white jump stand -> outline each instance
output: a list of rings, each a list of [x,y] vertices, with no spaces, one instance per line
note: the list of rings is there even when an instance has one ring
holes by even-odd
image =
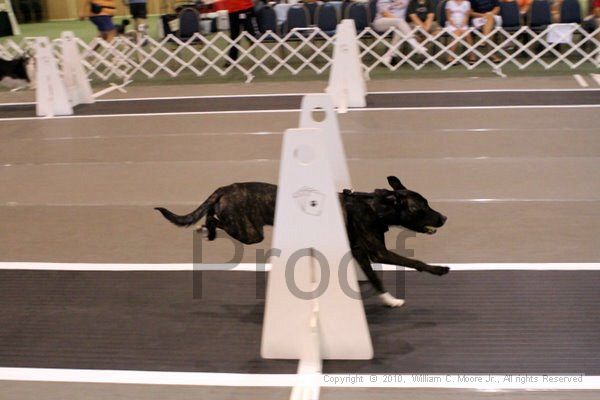
[[[47,37],[37,37],[35,40],[35,53],[37,69],[36,76],[36,115],[39,116],[51,117],[65,115],[72,115],[73,111],[64,82],[59,71],[50,41]]]
[[[337,26],[331,70],[330,71],[329,82],[326,92],[332,96],[339,113],[343,113],[347,112],[348,107],[366,107],[366,85],[362,69],[355,24],[353,20],[345,19]]]
[[[267,289],[260,355],[265,358],[300,360],[298,372],[302,374],[320,374],[322,359],[372,359],[373,351],[369,331],[361,299],[335,180],[326,133],[320,128],[288,129],[284,135],[273,235],[273,248],[282,251],[278,257],[272,257]],[[316,398],[320,389],[317,385],[296,387],[292,393],[292,399]],[[325,111],[329,117],[334,113],[331,105]],[[303,116],[313,110],[303,110]]]
[[[316,128],[322,131],[327,151],[327,155],[332,171],[336,190],[340,193],[345,189],[353,189],[348,166],[347,164],[345,151],[337,117],[334,111],[334,106],[332,97],[327,94],[313,94],[304,96],[301,105],[300,128]],[[368,279],[362,270],[357,265],[356,269],[359,281],[367,281]],[[323,118],[318,121],[314,118],[313,114],[314,110],[320,110]]]
[[[63,77],[72,107],[79,104],[91,104],[95,102],[93,92],[89,81],[84,70],[81,58],[73,32],[66,31],[61,34],[62,52],[62,61]]]

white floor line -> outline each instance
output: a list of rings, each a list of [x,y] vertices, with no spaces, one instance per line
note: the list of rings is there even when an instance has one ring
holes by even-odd
[[[250,98],[273,97],[290,97],[321,93],[322,92],[307,92],[305,93],[273,93],[251,94],[247,94],[199,95],[181,96],[147,97],[117,98],[109,99],[99,99],[95,102],[116,102],[139,101],[174,100],[192,99],[231,98]],[[596,88],[587,89],[571,88],[545,88],[541,89],[485,89],[463,90],[417,90],[395,91],[375,91],[367,93],[376,95],[383,94],[418,94],[471,93],[479,93],[524,92],[528,93],[535,92],[560,92],[583,91],[596,91],[600,90]],[[12,106],[35,105],[35,102],[16,102],[12,103],[0,103],[0,106]]]
[[[384,379],[387,375],[370,374],[353,374],[349,375],[331,374],[304,375],[300,374],[251,374],[192,372],[108,370],[18,368],[0,368],[0,381],[22,381],[121,384],[168,385],[246,387],[289,387],[305,385],[314,385],[316,377],[321,387],[338,388],[359,388],[364,387],[465,389],[489,391],[498,390],[600,390],[600,376],[575,376],[565,379],[561,382],[549,382],[549,377],[564,376],[560,374],[552,375],[522,374],[507,373],[502,375],[476,374],[454,375],[427,375],[423,374],[407,375],[394,375],[395,379]],[[506,376],[527,377],[527,382],[517,381],[514,377],[510,383],[505,380]],[[481,379],[472,379],[477,375]],[[463,379],[459,377],[467,377],[471,379]]]
[[[260,265],[253,263],[227,264],[195,264],[189,263],[155,264],[82,263],[54,263],[32,262],[0,262],[0,270],[28,270],[51,271],[177,271],[223,271],[246,272],[266,271],[270,270],[270,264]],[[448,266],[453,271],[473,272],[478,271],[600,271],[600,263],[456,263],[446,264],[441,262],[434,263]],[[403,270],[413,272],[413,269],[384,264],[380,268],[385,271]]]
[[[574,78],[580,86],[585,88],[589,87],[589,85],[585,79],[579,74],[574,74],[573,76]]]
[[[47,121],[69,119],[83,119],[104,118],[149,117],[179,115],[216,115],[239,114],[256,114],[279,113],[297,113],[301,111],[300,109],[290,109],[284,110],[273,109],[269,110],[241,110],[219,111],[176,112],[146,113],[112,114],[57,116],[49,118],[33,117],[22,117],[0,118],[0,122],[39,120]],[[502,110],[508,109],[512,110],[519,109],[566,109],[589,108],[600,108],[600,104],[576,104],[572,105],[521,105],[499,106],[460,106],[454,107],[450,106],[436,107],[391,107],[369,108],[362,108],[348,109],[349,112],[369,112],[392,111],[420,111],[443,110],[491,110],[495,109]]]
[[[595,81],[598,86],[600,86],[600,74],[597,74],[594,73],[590,74],[590,75],[594,81]]]

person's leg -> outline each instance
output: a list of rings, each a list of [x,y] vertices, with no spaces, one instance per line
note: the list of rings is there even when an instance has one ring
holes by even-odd
[[[229,14],[230,36],[233,41],[240,35],[240,27],[239,12],[231,12]],[[229,51],[229,56],[232,60],[236,60],[238,56],[238,50],[236,46],[232,44],[232,46]]]
[[[147,8],[146,3],[135,3],[130,5],[130,11],[134,20],[134,27],[137,32],[141,31],[146,25],[147,12]]]
[[[394,33],[391,44],[392,44],[391,48],[386,53],[384,57],[392,59],[391,58],[396,51],[397,45],[401,38],[401,34],[409,37],[408,41],[413,48],[417,49],[421,53],[426,51],[411,35],[411,30],[409,25],[404,20],[396,18],[379,18],[374,21],[373,25],[376,31],[383,32],[387,31],[391,27],[395,27],[398,29]]]
[[[244,30],[250,34],[252,36],[256,37],[257,35],[258,30],[256,26],[255,25],[255,19],[254,12],[252,8],[251,8],[244,11],[246,15],[244,20],[242,21],[244,26]]]
[[[469,50],[472,50],[473,48],[473,41],[470,32],[466,35],[465,39],[467,43],[469,46]],[[468,55],[468,61],[471,63],[475,62],[476,58],[474,53],[472,52],[471,51]]]
[[[116,28],[113,23],[112,21],[112,17],[110,16],[106,16],[106,24],[104,34],[104,38],[107,42],[111,42],[113,40],[117,33]]]
[[[426,50],[418,42],[411,33],[411,29],[409,25],[405,20],[401,19],[396,19],[396,26],[404,36],[408,38],[407,40],[410,45],[420,53],[426,53]],[[399,41],[399,37],[396,41]]]
[[[390,18],[384,17],[382,18],[378,18],[374,20],[373,24],[373,28],[378,32],[384,33],[392,27],[396,26],[396,18]],[[395,31],[391,43],[392,45],[388,51],[384,55],[384,61],[390,62],[392,57],[396,50],[396,44],[400,39],[399,34]]]
[[[101,38],[109,42],[116,36],[116,29],[112,21],[112,17],[107,15],[98,15],[90,17],[90,21],[94,23],[97,27]]]
[[[492,30],[494,26],[494,19],[492,14],[491,13],[487,13],[486,15],[485,13],[485,23],[483,27],[482,31],[485,36],[488,36]]]
[[[458,47],[458,38],[463,34],[463,30],[461,29],[454,29],[452,32],[452,37],[453,35],[452,41],[450,46],[450,50],[451,50],[455,55]],[[454,61],[454,56],[453,56],[449,54],[447,58],[448,63]]]

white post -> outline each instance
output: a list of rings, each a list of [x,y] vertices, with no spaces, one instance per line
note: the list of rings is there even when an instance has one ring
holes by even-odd
[[[66,31],[62,33],[61,37],[62,49],[62,61],[63,77],[72,107],[81,104],[90,104],[95,102],[92,89],[82,64],[81,58],[73,32]]]
[[[302,360],[300,366],[311,366],[312,372],[320,372],[320,359],[370,359],[373,355],[372,345],[352,259],[344,221],[324,132],[315,128],[289,129],[285,132],[281,159],[272,248],[281,253],[272,257],[268,283],[262,334],[261,354],[264,358],[293,359]]]
[[[333,100],[331,96],[327,94],[311,94],[303,97],[301,108],[300,124],[300,128],[319,128],[323,133],[327,151],[327,156],[331,166],[336,190],[341,193],[345,189],[353,189],[340,130],[338,120],[333,107]],[[356,270],[360,281],[367,281],[368,279],[362,270],[357,266]],[[321,120],[317,121],[313,113],[317,111],[323,113]]]
[[[327,150],[327,156],[330,161],[337,192],[341,192],[345,189],[351,189],[353,188],[346,160],[345,152],[337,118],[333,110],[333,101],[331,96],[327,94],[311,94],[303,97],[301,108],[300,124],[300,128],[318,128],[323,132]],[[313,117],[313,112],[320,112],[324,114],[322,120],[318,121]]]
[[[361,63],[355,24],[353,20],[345,19],[338,25],[334,47],[333,57],[328,86],[326,92],[332,96],[334,100],[334,104],[338,107],[338,112],[343,113],[347,112],[348,107],[366,107],[366,85],[362,71]]]
[[[73,112],[63,80],[61,76],[55,59],[50,41],[47,37],[37,37],[35,40],[35,53],[37,69],[36,78],[36,112],[37,116],[46,116],[50,117],[60,115],[72,115]]]

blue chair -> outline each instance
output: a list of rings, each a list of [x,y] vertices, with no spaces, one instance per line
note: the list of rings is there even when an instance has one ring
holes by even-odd
[[[338,15],[338,19],[340,19],[342,15],[344,15],[342,11],[342,3],[344,2],[337,0],[333,0],[335,1],[328,1],[327,4],[334,6]]]
[[[181,40],[187,40],[191,38],[195,34],[200,32],[200,16],[197,10],[193,8],[184,8],[180,13],[179,18],[180,26],[178,36]]]
[[[324,3],[317,8],[316,15],[316,23],[317,27],[327,35],[332,36],[335,34],[338,22],[338,14],[336,8],[332,5],[328,3]]]
[[[288,9],[287,16],[285,24],[284,31],[287,35],[292,29],[299,28],[306,28],[309,26],[310,16],[308,11],[304,5],[300,4],[296,4]]]
[[[500,15],[502,19],[502,29],[508,32],[514,32],[520,29],[521,23],[520,14],[518,4],[515,0],[511,2],[500,2]]]
[[[347,18],[347,9],[352,3],[352,1],[350,0],[342,0],[341,10],[341,14],[340,14],[342,19],[345,18]]]
[[[552,23],[551,19],[551,15],[550,4],[545,0],[534,0],[531,4],[529,11],[529,26],[532,31],[536,32],[540,32],[544,30]]]
[[[564,0],[561,5],[560,12],[560,23],[575,23],[579,24],[582,22],[581,13],[581,8],[580,4],[578,0]]]
[[[309,13],[309,25],[314,25],[316,24],[316,20],[315,15],[320,4],[317,2],[312,2],[308,3],[303,3]]]
[[[346,9],[346,18],[354,20],[357,32],[360,32],[366,28],[370,26],[370,20],[368,6],[363,3],[351,3]]]
[[[265,38],[268,40],[274,40],[274,35],[278,35],[277,17],[274,9],[270,6],[263,6],[258,10],[256,19],[257,21],[258,29],[261,35],[266,33],[270,31],[270,34]]]

